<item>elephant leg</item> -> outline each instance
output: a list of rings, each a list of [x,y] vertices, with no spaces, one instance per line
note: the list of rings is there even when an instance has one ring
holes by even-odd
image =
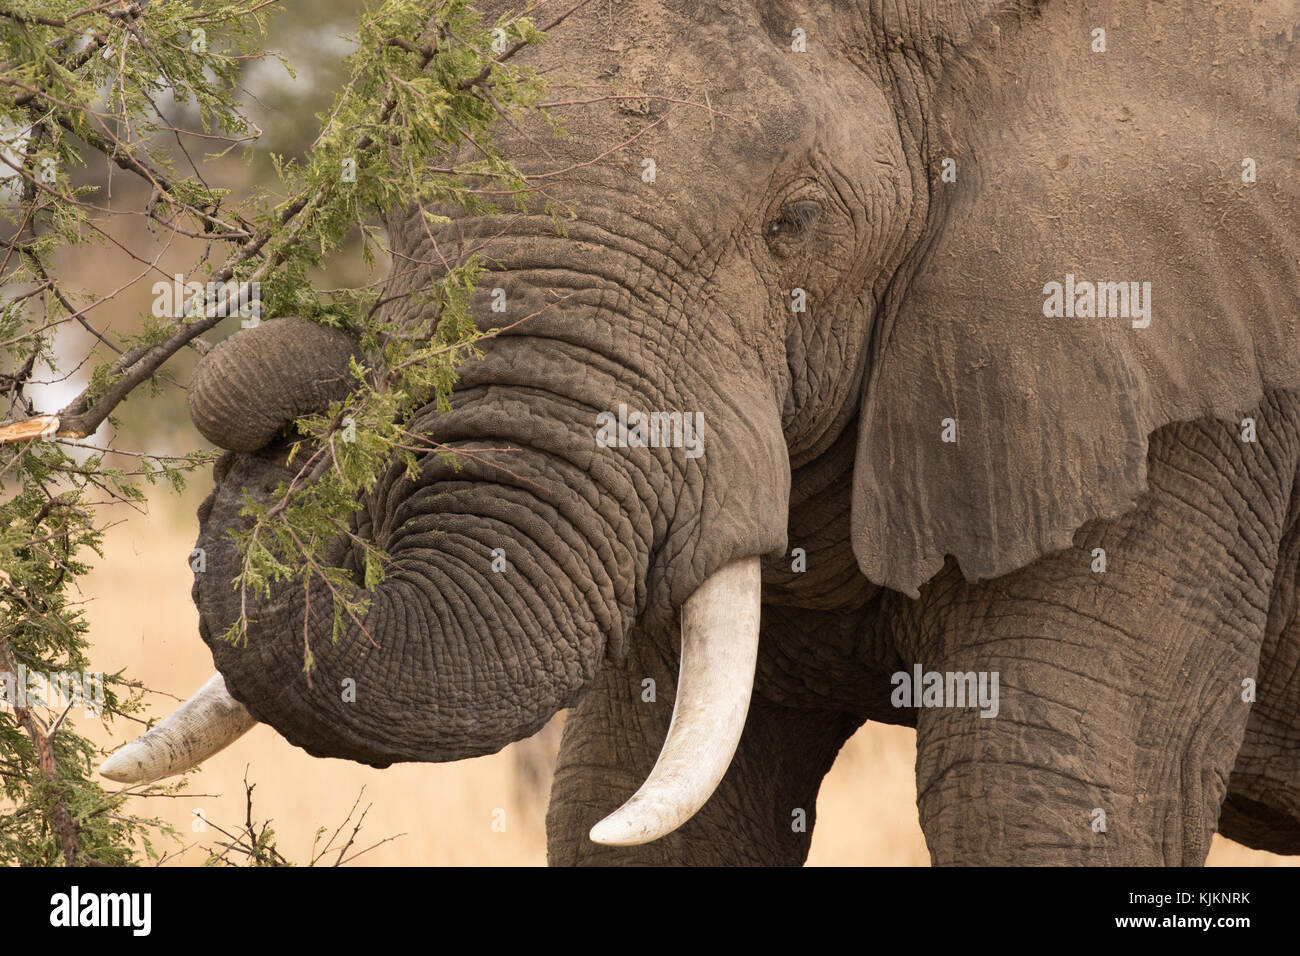
[[[1234,765],[1220,819],[1220,833],[1253,848],[1286,854],[1300,854],[1300,651],[1300,489],[1298,485],[1290,528],[1283,543],[1254,695],[1243,743]]]
[[[951,561],[910,609],[900,600],[899,644],[904,660],[935,672],[984,672],[999,677],[997,716],[982,717],[978,709],[923,705],[918,714],[918,801],[923,829],[935,864],[1109,865],[1202,864],[1207,853],[1251,706],[1241,699],[1242,681],[1256,673],[1295,474],[1297,444],[1294,411],[1268,405],[1257,414],[1270,425],[1267,449],[1241,442],[1232,427],[1212,422],[1182,423],[1155,433],[1149,455],[1149,493],[1121,518],[1093,521],[1076,533],[1073,547],[1048,555],[1019,571],[988,582],[968,584]]]
[[[643,639],[624,663],[607,662],[593,691],[569,714],[564,729],[547,818],[549,863],[555,865],[799,865],[809,851],[817,792],[839,749],[862,720],[837,711],[779,707],[754,696],[743,735],[729,770],[713,796],[691,820],[666,837],[643,846],[619,847],[597,845],[587,838],[590,828],[634,793],[651,770],[667,731],[674,699],[677,653],[652,648]],[[654,702],[647,701],[646,679],[654,680]]]

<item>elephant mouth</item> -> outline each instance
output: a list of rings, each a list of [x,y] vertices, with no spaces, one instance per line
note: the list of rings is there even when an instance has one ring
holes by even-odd
[[[668,733],[656,763],[637,793],[591,829],[590,838],[597,843],[619,846],[639,845],[661,838],[684,824],[704,805],[723,778],[736,751],[747,717],[758,651],[761,592],[760,558],[750,557],[731,562],[706,579],[682,607],[680,671],[678,689]],[[130,785],[145,784],[192,769],[242,736],[258,722],[230,695],[221,674],[214,674],[199,691],[148,732],[113,753],[98,771],[104,778]]]

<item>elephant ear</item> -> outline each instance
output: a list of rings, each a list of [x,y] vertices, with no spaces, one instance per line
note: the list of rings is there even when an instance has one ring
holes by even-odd
[[[1300,65],[1287,27],[1241,12],[1211,32],[1134,23],[1122,36],[1112,29],[1108,53],[1094,52],[1087,18],[1065,6],[999,35],[943,77],[929,121],[930,200],[925,237],[879,307],[860,413],[853,504],[853,543],[861,570],[870,580],[914,596],[951,554],[970,581],[998,576],[1069,544],[1083,522],[1125,512],[1145,490],[1148,435],[1167,423],[1210,416],[1237,422],[1261,401],[1264,390],[1300,387],[1298,189],[1293,77]],[[1067,273],[1077,281],[1138,283],[1150,319],[1113,314],[1048,316],[1048,283],[1066,283]],[[955,159],[955,182],[943,178],[944,157]],[[1175,35],[1178,44],[1158,46],[1150,39]],[[1259,434],[1259,454],[1268,454],[1268,434]]]

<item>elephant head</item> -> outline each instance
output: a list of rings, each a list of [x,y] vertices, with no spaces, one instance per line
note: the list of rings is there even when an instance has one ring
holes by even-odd
[[[453,760],[499,750],[579,699],[635,633],[661,633],[683,620],[682,675],[669,742],[645,789],[593,835],[612,843],[653,840],[689,818],[721,778],[743,726],[757,647],[761,558],[786,553],[792,470],[812,468],[845,438],[856,445],[844,546],[868,581],[914,596],[951,555],[971,580],[998,576],[1068,544],[1082,523],[1124,511],[1144,489],[1147,436],[1166,422],[1249,409],[1267,389],[1300,385],[1296,283],[1280,289],[1253,265],[1262,259],[1295,261],[1294,195],[1245,187],[1235,171],[1242,155],[1281,165],[1277,141],[1249,136],[1292,108],[1263,79],[1244,77],[1229,102],[1191,79],[1220,40],[1197,33],[1198,56],[1116,45],[1108,55],[1090,51],[1088,19],[1067,5],[999,0],[889,4],[636,0],[612,17],[601,4],[579,10],[545,46],[522,54],[561,86],[566,135],[527,124],[502,136],[506,156],[578,208],[563,236],[544,213],[471,217],[429,231],[417,210],[394,210],[387,223],[396,259],[384,306],[395,321],[420,322],[417,293],[449,250],[482,245],[495,270],[477,294],[478,314],[505,328],[461,374],[447,415],[427,407],[409,425],[457,454],[457,467],[430,450],[414,479],[395,463],[330,554],[362,579],[355,537],[374,543],[393,559],[364,619],[331,642],[331,594],[286,583],[254,603],[245,647],[217,640],[240,611],[231,530],[246,494],[264,498],[286,475],[281,427],[336,395],[354,345],[332,330],[285,318],[236,335],[204,360],[191,391],[194,422],[227,453],[199,515],[207,566],[193,586],[203,633],[222,675],[183,710],[109,762],[118,779],[156,778],[195,761],[259,719],[311,753],[374,763]],[[1117,315],[1051,315],[1044,287],[1067,276],[1149,287],[1149,324]],[[697,443],[600,441],[602,422],[660,411],[699,423]],[[1234,122],[1194,124],[1178,139],[1160,122],[1169,101],[1199,115],[1223,110]],[[604,96],[609,76],[651,98]],[[506,314],[490,312],[490,288],[505,290]],[[316,662],[310,681],[302,666],[306,641]],[[1164,56],[1157,80],[1141,61]]]

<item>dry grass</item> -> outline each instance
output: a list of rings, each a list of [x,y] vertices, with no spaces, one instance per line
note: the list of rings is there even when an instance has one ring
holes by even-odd
[[[516,745],[496,755],[448,765],[400,765],[381,771],[343,761],[315,759],[288,744],[262,725],[193,775],[185,797],[136,802],[138,812],[166,817],[189,837],[182,863],[200,864],[217,833],[191,833],[192,810],[201,807],[207,819],[227,827],[244,820],[244,774],[255,784],[255,815],[272,819],[281,850],[296,862],[308,860],[316,828],[340,824],[364,785],[363,805],[373,803],[357,846],[363,847],[397,834],[405,834],[360,858],[371,865],[542,865],[545,861],[545,789],[528,770],[538,749],[553,748],[556,734],[521,759]],[[134,516],[109,532],[107,560],[83,582],[95,643],[91,660],[108,672],[119,667],[158,689],[184,697],[211,674],[211,657],[197,634],[187,557],[197,530],[192,508],[181,513],[171,501],[156,503],[151,517]],[[872,724],[862,730],[848,743],[821,791],[810,863],[817,865],[927,865],[928,855],[917,820],[913,774],[914,744],[911,730]],[[1288,859],[1246,849],[1217,837],[1209,862],[1219,865],[1278,865]],[[497,808],[505,810],[505,831],[494,832],[492,822]],[[170,702],[155,696],[153,706],[162,713]],[[124,738],[132,729],[122,722],[116,731]]]

